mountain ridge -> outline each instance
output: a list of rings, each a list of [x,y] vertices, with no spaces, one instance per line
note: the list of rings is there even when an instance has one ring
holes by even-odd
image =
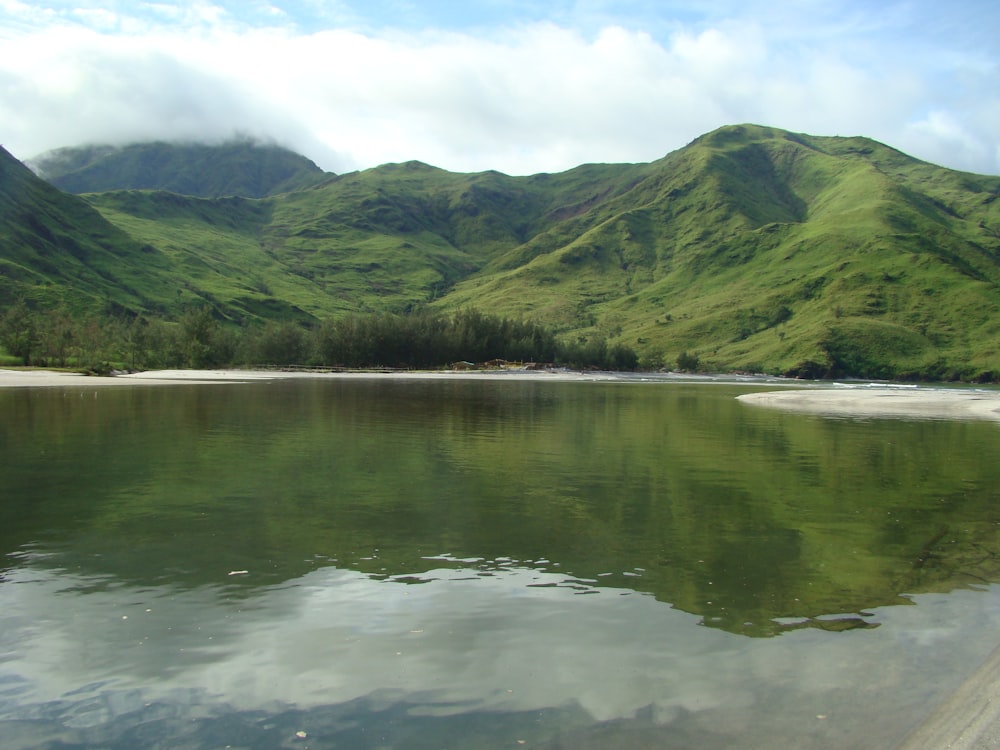
[[[264,143],[248,138],[236,138],[217,144],[156,141],[121,146],[93,145],[52,150],[29,160],[28,166],[42,178],[64,191],[76,194],[135,189],[162,190],[200,197],[220,197],[235,196],[257,198],[300,189],[326,178],[327,174],[307,158],[276,144]]]
[[[185,198],[154,191],[115,191],[85,195],[86,202],[127,238],[156,250],[182,279],[180,299],[166,311],[176,316],[179,304],[208,304],[218,317],[246,323],[276,317],[308,322],[350,313],[409,310],[427,306],[444,312],[476,307],[544,322],[580,343],[600,337],[637,349],[646,367],[671,366],[681,354],[704,369],[754,371],[807,375],[989,379],[1000,376],[1000,200],[1000,177],[955,172],[910,157],[864,137],[814,136],[754,125],[719,128],[649,164],[586,164],[561,173],[514,177],[497,172],[453,173],[414,161],[322,178],[291,192],[257,198]]]

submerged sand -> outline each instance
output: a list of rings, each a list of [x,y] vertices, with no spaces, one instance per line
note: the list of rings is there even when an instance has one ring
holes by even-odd
[[[929,718],[898,746],[896,750],[984,750],[1000,748],[1000,646],[990,655],[979,669],[949,698],[940,705]]]

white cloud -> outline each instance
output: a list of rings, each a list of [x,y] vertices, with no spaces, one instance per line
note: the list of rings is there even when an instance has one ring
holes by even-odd
[[[169,138],[221,138],[235,131],[276,138],[336,172],[415,158],[459,172],[496,169],[516,174],[561,170],[588,161],[649,161],[707,131],[728,123],[757,122],[817,134],[869,135],[937,163],[984,172],[1000,172],[993,115],[1000,106],[989,55],[962,56],[931,73],[895,48],[880,50],[866,39],[816,35],[797,43],[788,25],[773,29],[757,21],[721,20],[703,28],[681,27],[665,38],[611,24],[592,34],[547,22],[497,28],[484,35],[440,31],[363,33],[342,28],[300,33],[278,7],[258,2],[254,11],[271,19],[271,26],[247,27],[218,4],[200,1],[186,4],[146,4],[144,14],[123,15],[102,7],[89,13],[85,25],[45,21],[33,29],[8,31],[0,52],[0,118],[5,146],[24,159],[46,149],[85,142]],[[20,4],[7,0],[0,8],[6,15],[24,12]],[[957,71],[962,72],[962,101],[954,100]],[[127,33],[106,32],[115,24]],[[336,3],[330,13],[348,12]]]
[[[964,122],[952,113],[944,111],[933,111],[921,120],[909,124],[901,135],[898,147],[911,154],[921,154],[924,159],[937,163],[950,162],[967,165],[967,170],[977,172],[996,171],[996,165],[1000,164],[1000,147],[994,137],[995,117],[1000,114],[1000,107],[994,106],[995,115],[990,122],[983,122],[978,129],[976,123]],[[988,165],[993,165],[993,169],[983,169]]]
[[[105,30],[113,30],[117,28],[119,24],[119,18],[117,14],[107,9],[99,9],[76,8],[71,11],[71,14],[89,26]]]

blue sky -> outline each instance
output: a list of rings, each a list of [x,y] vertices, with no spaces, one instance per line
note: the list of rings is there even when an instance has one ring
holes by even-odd
[[[862,2],[853,0],[720,0],[713,2],[633,0],[468,0],[461,2],[402,0],[42,0],[0,0],[0,143],[22,160],[59,146],[158,139],[219,140],[238,134],[274,140],[307,155],[328,170],[341,172],[415,158],[454,171],[498,170],[513,174],[559,171],[586,162],[651,161],[719,126],[750,121],[819,135],[867,135],[937,164],[983,173],[1000,174],[1000,4],[983,0]]]

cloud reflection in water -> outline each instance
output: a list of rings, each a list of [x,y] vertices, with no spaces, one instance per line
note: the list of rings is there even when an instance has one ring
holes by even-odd
[[[25,716],[53,722],[52,731],[93,729],[152,707],[194,717],[315,711],[355,703],[368,712],[394,710],[397,724],[437,717],[476,717],[562,711],[576,723],[646,720],[669,736],[673,724],[715,736],[797,737],[816,730],[817,716],[829,717],[840,738],[857,735],[873,747],[899,737],[962,676],[993,646],[982,635],[1000,615],[1000,588],[914,597],[920,606],[879,608],[868,619],[892,626],[840,634],[805,629],[769,639],[748,638],[698,624],[698,618],[644,595],[617,588],[604,588],[555,573],[514,566],[493,570],[439,568],[420,575],[381,579],[344,569],[322,568],[280,585],[245,593],[226,583],[186,590],[136,587],[28,566],[10,570],[0,588],[0,684],[0,740]]]

